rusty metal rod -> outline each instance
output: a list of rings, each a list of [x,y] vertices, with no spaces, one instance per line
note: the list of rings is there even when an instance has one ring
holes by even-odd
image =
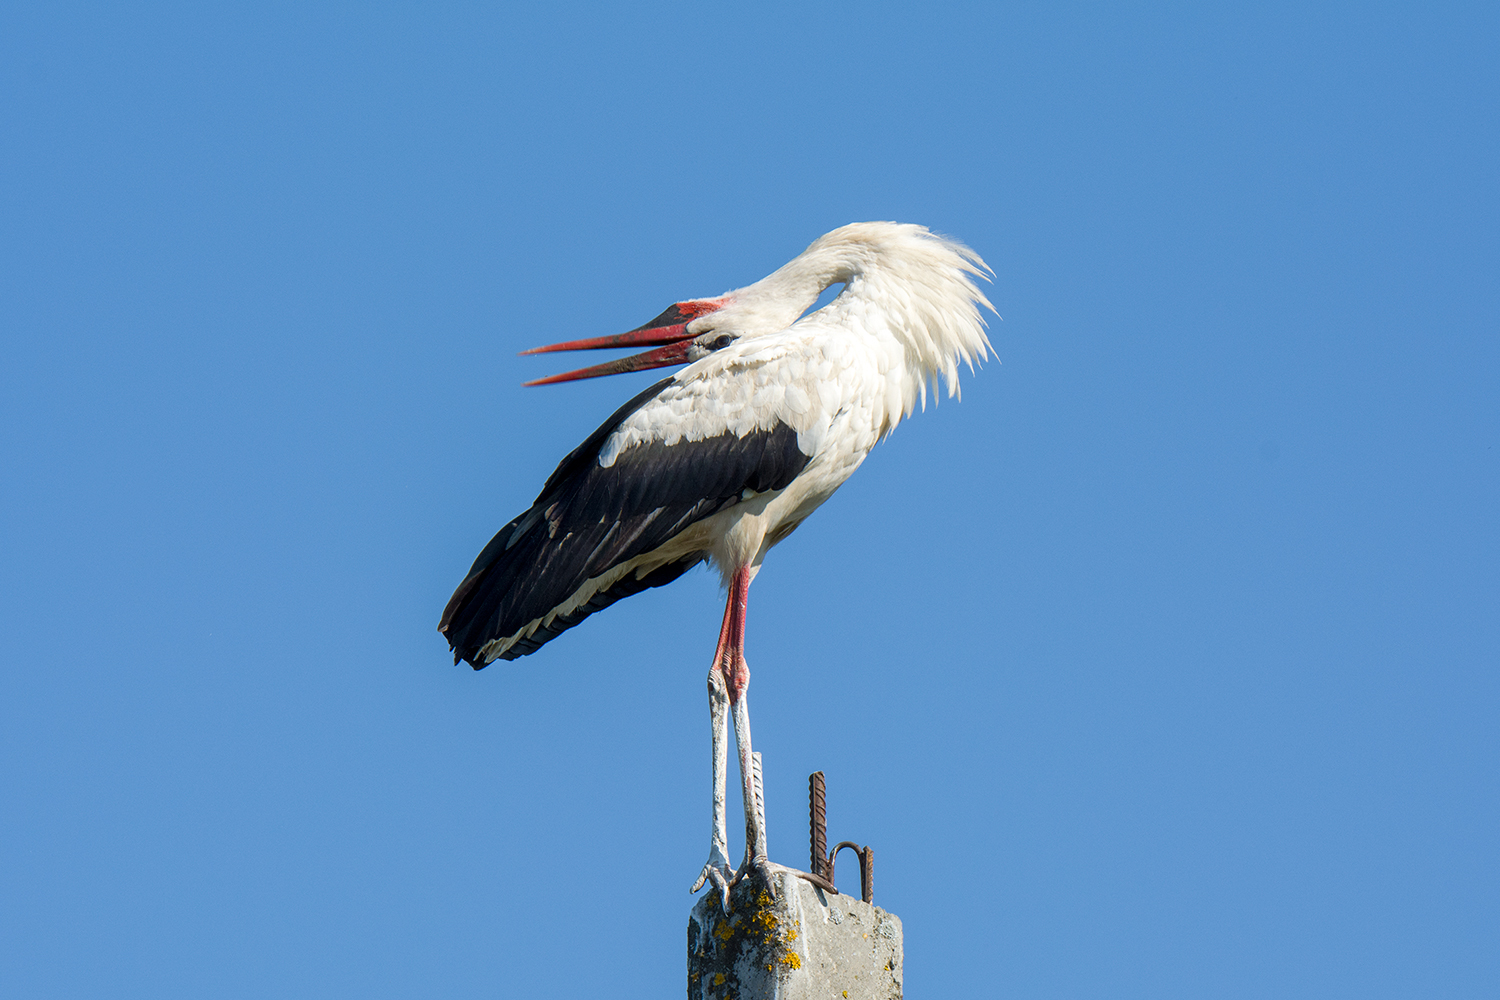
[[[826,847],[826,789],[824,772],[818,771],[810,775],[809,782],[811,874],[826,878],[825,870]]]
[[[864,902],[869,903],[873,902],[873,851],[867,846],[861,846],[853,842],[845,841],[835,846],[828,856],[827,867],[827,877],[830,882],[834,879],[836,854],[847,847],[855,852],[860,864],[861,895]]]
[[[873,850],[867,845],[862,846],[850,841],[841,842],[831,851],[827,851],[826,783],[824,773],[819,771],[809,775],[810,841],[811,873],[797,873],[808,881],[834,894],[839,894],[834,884],[837,853],[846,848],[854,850],[859,860],[860,868],[861,896],[864,902],[873,903]]]

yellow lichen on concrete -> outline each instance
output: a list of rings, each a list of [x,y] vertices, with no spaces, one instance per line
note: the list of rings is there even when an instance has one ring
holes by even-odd
[[[750,1000],[788,990],[795,996],[849,1000],[875,989],[874,997],[901,996],[900,924],[877,910],[841,897],[827,898],[798,881],[787,878],[783,899],[774,900],[760,885],[740,884],[732,896],[730,914],[719,912],[715,898],[700,902],[689,925],[689,993],[693,1000],[727,1000],[729,995]],[[701,980],[692,984],[697,970],[702,970]]]
[[[768,893],[763,891],[754,896],[751,910],[747,915],[743,926],[752,940],[769,949],[772,962],[764,965],[765,971],[775,971],[776,964],[794,970],[802,968],[802,958],[791,947],[791,942],[796,941],[799,935],[792,925],[783,927],[781,919],[776,914],[773,901]],[[728,936],[720,931],[715,931],[722,940],[728,940]]]
[[[780,921],[774,914],[767,909],[759,910],[751,919],[751,922],[763,936],[769,936],[778,928]]]

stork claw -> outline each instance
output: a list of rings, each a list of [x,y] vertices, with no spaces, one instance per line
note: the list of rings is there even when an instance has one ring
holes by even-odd
[[[765,855],[753,858],[747,858],[728,884],[731,889],[752,874],[756,875],[764,885],[772,901],[778,900],[779,896],[774,877],[778,873],[792,871],[784,866],[770,862]]]
[[[691,893],[696,893],[707,884],[711,885],[720,897],[721,908],[726,915],[730,912],[730,897],[731,879],[734,875],[721,852],[715,851],[707,862],[690,890]]]

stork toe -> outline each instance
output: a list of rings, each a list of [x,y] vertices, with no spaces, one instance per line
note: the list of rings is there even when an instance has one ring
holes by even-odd
[[[734,876],[720,854],[719,858],[710,857],[689,892],[696,893],[708,883],[719,894],[722,909],[725,914],[730,913],[730,894],[731,880]]]
[[[775,878],[776,874],[793,871],[785,866],[770,862],[766,856],[747,858],[727,885],[732,888],[751,876],[756,876],[773,901],[777,900],[779,896]]]

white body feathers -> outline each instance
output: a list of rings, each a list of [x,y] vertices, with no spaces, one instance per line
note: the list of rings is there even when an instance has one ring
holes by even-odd
[[[623,450],[652,440],[668,444],[769,429],[779,422],[797,431],[799,449],[812,460],[786,490],[759,495],[700,523],[689,545],[708,535],[714,563],[725,579],[741,566],[757,568],[769,548],[783,539],[854,472],[874,445],[925,400],[929,384],[941,376],[950,397],[959,394],[959,365],[986,360],[991,348],[978,306],[994,309],[972,280],[988,269],[968,248],[910,224],[861,223],[845,226],[818,239],[800,256],[758,283],[726,294],[727,305],[688,326],[694,334],[731,333],[739,339],[682,369],[668,388],[628,417],[606,441],[598,461],[607,468]],[[802,315],[824,290],[842,282],[846,288],[822,309]]]
[[[484,643],[477,660],[486,664],[525,640],[568,626],[632,576],[638,581],[695,555],[707,554],[725,580],[744,568],[755,574],[768,550],[787,536],[852,474],[875,444],[925,400],[929,385],[941,377],[950,396],[958,394],[959,365],[986,359],[991,349],[979,307],[994,309],[973,281],[988,269],[973,251],[915,225],[861,222],[832,231],[767,278],[713,300],[715,309],[686,325],[698,344],[708,345],[661,390],[625,417],[601,443],[596,460],[601,471],[611,469],[622,457],[643,446],[681,447],[675,468],[669,458],[659,475],[702,473],[689,464],[711,460],[691,443],[731,437],[747,442],[789,429],[807,462],[785,487],[756,493],[748,489],[732,505],[682,525],[656,547],[600,568],[543,614]],[[665,508],[633,512],[632,530],[639,536]],[[841,282],[846,287],[822,309],[803,315],[824,290]],[[611,528],[600,547],[615,539]]]

